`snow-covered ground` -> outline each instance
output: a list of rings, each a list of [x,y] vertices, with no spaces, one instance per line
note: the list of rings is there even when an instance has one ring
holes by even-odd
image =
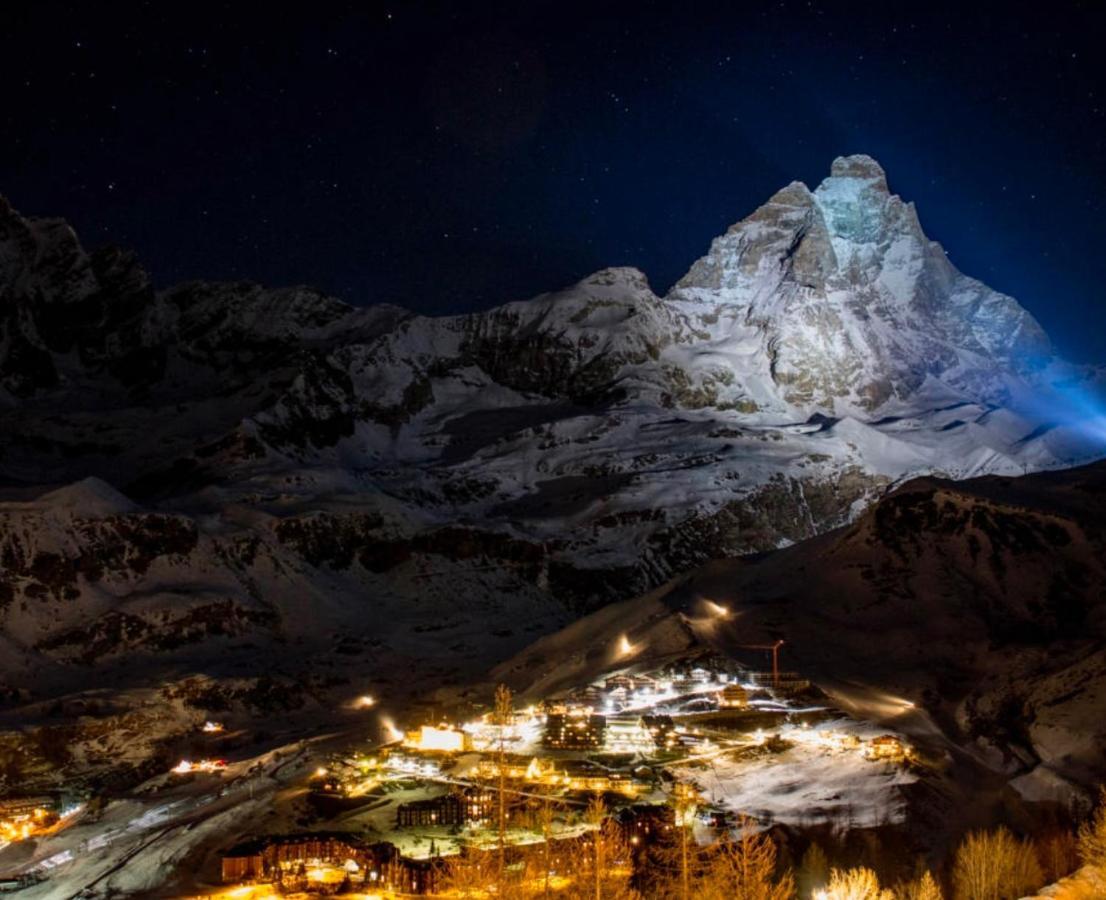
[[[279,827],[289,793],[302,793],[302,788],[290,787],[301,781],[308,761],[304,746],[293,746],[229,766],[221,775],[203,775],[182,783],[159,778],[124,799],[112,800],[98,813],[84,812],[71,826],[41,840],[0,852],[0,864],[8,876],[29,875],[45,879],[20,893],[28,900],[61,900],[91,889],[95,896],[129,896],[157,888],[180,875],[198,875],[187,864],[196,860],[194,854],[210,842],[224,846],[262,821]]]
[[[734,760],[733,753],[723,753],[696,767],[677,767],[672,770],[677,777],[696,783],[707,799],[739,816],[748,816],[764,824],[776,823],[800,827],[827,824],[843,829],[871,827],[902,822],[907,808],[898,788],[917,781],[917,775],[898,764],[868,760],[858,748],[833,749],[822,742],[803,739],[811,730],[786,726],[778,731],[782,738],[794,744],[787,751]],[[870,737],[887,732],[849,720],[837,720],[818,726],[816,730]]]

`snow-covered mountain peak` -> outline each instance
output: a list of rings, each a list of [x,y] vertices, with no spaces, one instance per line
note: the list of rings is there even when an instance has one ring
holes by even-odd
[[[796,276],[820,282],[835,266],[823,217],[809,189],[801,182],[794,182],[777,192],[752,214],[729,228],[726,233],[714,239],[707,255],[696,261],[688,272],[674,287],[673,294],[681,299],[705,299],[707,295],[725,292],[727,301],[741,303],[779,282],[789,264],[796,268]]]
[[[889,191],[885,170],[868,155],[851,155],[835,159],[829,174],[813,192],[797,181],[780,190],[752,214],[729,228],[674,287],[667,299],[693,305],[699,321],[724,323],[709,330],[715,340],[740,341],[740,359],[753,363],[755,371],[737,374],[739,380],[774,384],[781,405],[812,412],[871,414],[885,404],[909,402],[927,378],[937,378],[952,395],[975,402],[1004,402],[1009,390],[1008,374],[1029,371],[1053,355],[1047,337],[1032,316],[1016,302],[957,272],[940,246],[926,237],[913,206]]]
[[[640,269],[633,267],[606,267],[582,279],[577,286],[594,295],[598,295],[606,293],[619,294],[627,290],[652,293],[647,276]]]
[[[866,154],[854,154],[835,158],[831,165],[831,178],[849,178],[875,182],[881,185],[886,191],[887,187],[885,170],[875,159]]]
[[[725,234],[715,239],[707,255],[696,262],[673,290],[685,297],[706,291],[749,291],[764,287],[762,279],[786,274],[804,287],[823,289],[826,278],[849,266],[861,246],[876,247],[889,244],[892,236],[903,233],[925,241],[912,207],[889,193],[884,169],[866,154],[835,158],[830,175],[812,192],[804,183],[795,181],[778,191],[755,212],[731,226]]]
[[[901,199],[889,192],[885,172],[871,157],[861,156],[837,157],[831,168],[831,175],[822,181],[812,195],[822,211],[836,247],[843,249],[845,241],[854,245],[881,244],[894,233],[903,231],[912,232],[914,238],[925,240],[915,217],[911,217]]]
[[[81,480],[46,493],[40,497],[31,505],[46,512],[62,513],[90,518],[102,518],[134,512],[138,508],[135,503],[115,488],[100,478],[91,476]]]

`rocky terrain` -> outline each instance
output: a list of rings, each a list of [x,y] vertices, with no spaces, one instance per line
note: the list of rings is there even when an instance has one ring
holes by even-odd
[[[406,691],[473,678],[584,611],[640,594],[712,558],[775,550],[849,523],[888,489],[923,473],[958,478],[1060,468],[1100,457],[1106,430],[1093,398],[1102,373],[1062,362],[1034,318],[1013,300],[958,272],[870,157],[839,157],[816,190],[792,183],[720,237],[665,296],[658,296],[637,269],[605,269],[562,291],[465,315],[428,319],[391,306],[358,308],[309,289],[193,283],[156,291],[132,255],[110,248],[88,253],[62,220],[24,218],[0,200],[0,691],[8,727],[48,724],[55,699],[81,697],[91,683],[119,694],[196,677],[233,681],[243,713],[264,708],[275,692],[296,710],[323,710],[369,683]]]

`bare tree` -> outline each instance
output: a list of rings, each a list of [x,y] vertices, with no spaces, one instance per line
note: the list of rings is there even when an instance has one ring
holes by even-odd
[[[694,841],[692,833],[695,809],[699,798],[693,786],[679,781],[674,787],[671,798],[679,844],[679,900],[690,900],[691,894],[690,884],[691,880],[691,845]]]
[[[587,839],[578,843],[575,858],[570,861],[571,882],[567,889],[556,896],[568,900],[639,900],[640,896],[630,885],[631,863],[630,847],[617,824],[608,818],[606,806],[598,794],[589,804],[584,818],[593,827]]]
[[[825,887],[829,878],[830,867],[828,859],[824,850],[817,842],[812,842],[808,847],[801,858],[797,875],[798,888],[801,896],[805,900],[811,896],[815,891]]]
[[[739,824],[738,838],[725,837],[718,841],[712,851],[708,870],[693,895],[704,900],[791,900],[795,895],[794,879],[790,871],[777,874],[777,849],[770,836],[757,830],[752,820],[744,819]]]
[[[1078,848],[1079,854],[1084,864],[1106,870],[1106,786],[1100,788],[1099,801],[1095,810],[1090,818],[1079,827],[1078,834]]]
[[[499,684],[495,692],[494,722],[498,727],[497,773],[498,777],[498,799],[497,808],[498,812],[497,831],[498,867],[500,882],[502,883],[506,869],[507,827],[506,802],[506,733],[513,720],[513,697],[510,688],[503,684]]]
[[[1034,843],[1038,859],[1042,870],[1044,883],[1055,882],[1068,875],[1080,866],[1080,855],[1076,836],[1071,830],[1056,828],[1037,838]]]
[[[557,854],[554,848],[556,837],[556,817],[552,797],[543,797],[532,810],[531,827],[542,835],[541,845],[527,853],[527,883],[531,885],[535,894],[544,898],[552,896],[553,887],[552,880]]]
[[[826,890],[814,895],[821,900],[894,900],[893,892],[880,886],[878,877],[874,871],[865,867],[859,867],[846,870],[832,869]]]
[[[492,853],[473,849],[465,849],[460,854],[447,858],[438,886],[441,891],[452,896],[464,898],[485,898],[495,896],[500,893],[501,875],[497,858]]]
[[[897,900],[943,900],[943,894],[936,880],[930,871],[926,870],[915,878],[896,887],[893,893]]]
[[[954,900],[1011,900],[1033,892],[1043,884],[1044,878],[1034,850],[1028,842],[1018,840],[1005,826],[993,831],[978,831],[969,833],[956,851],[953,870]]]

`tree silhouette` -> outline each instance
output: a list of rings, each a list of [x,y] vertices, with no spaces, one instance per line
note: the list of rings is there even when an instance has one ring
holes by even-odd
[[[1044,880],[1042,871],[1032,847],[1028,842],[1020,841],[1005,826],[992,831],[976,831],[968,834],[956,851],[953,870],[954,900],[1014,900],[1034,891],[1042,885]]]

